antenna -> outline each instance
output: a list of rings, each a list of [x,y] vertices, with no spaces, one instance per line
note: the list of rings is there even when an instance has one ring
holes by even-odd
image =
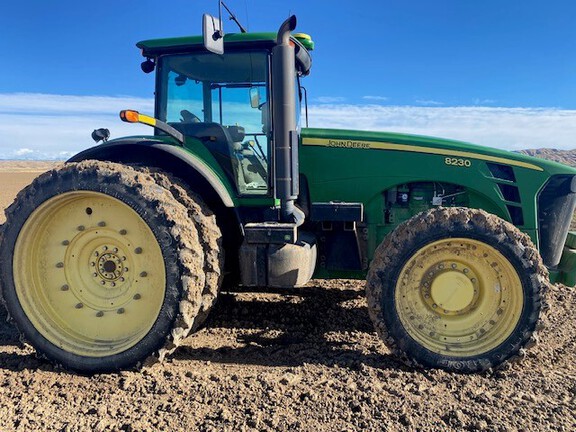
[[[226,10],[230,16],[230,18],[229,19],[233,21],[237,24],[239,28],[242,33],[247,33],[247,31],[243,25],[242,25],[234,14],[227,6],[224,2],[220,0],[219,2],[219,6],[220,20],[221,18],[221,6],[223,6]]]

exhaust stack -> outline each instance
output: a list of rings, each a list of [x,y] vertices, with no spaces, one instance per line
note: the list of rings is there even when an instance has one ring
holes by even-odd
[[[280,201],[282,222],[294,222],[298,225],[303,224],[304,214],[293,204],[299,193],[298,176],[298,138],[296,120],[295,82],[296,78],[295,59],[295,47],[290,41],[290,32],[294,30],[297,22],[296,17],[293,15],[280,26],[277,36],[277,44],[272,51],[273,135],[275,150],[276,178],[275,190],[276,196]]]

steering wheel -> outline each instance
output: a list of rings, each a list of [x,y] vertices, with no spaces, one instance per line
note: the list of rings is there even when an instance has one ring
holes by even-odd
[[[181,117],[181,122],[186,123],[200,123],[201,121],[199,117],[187,110],[181,110],[180,112],[182,119]]]

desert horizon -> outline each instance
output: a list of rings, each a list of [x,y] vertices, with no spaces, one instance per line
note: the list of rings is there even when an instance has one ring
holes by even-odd
[[[33,181],[37,176],[46,171],[61,163],[54,161],[37,161],[15,160],[0,160],[0,186],[3,190],[0,194],[0,207],[3,209],[7,208],[14,200],[20,190]],[[0,225],[6,221],[4,211],[0,211]]]

